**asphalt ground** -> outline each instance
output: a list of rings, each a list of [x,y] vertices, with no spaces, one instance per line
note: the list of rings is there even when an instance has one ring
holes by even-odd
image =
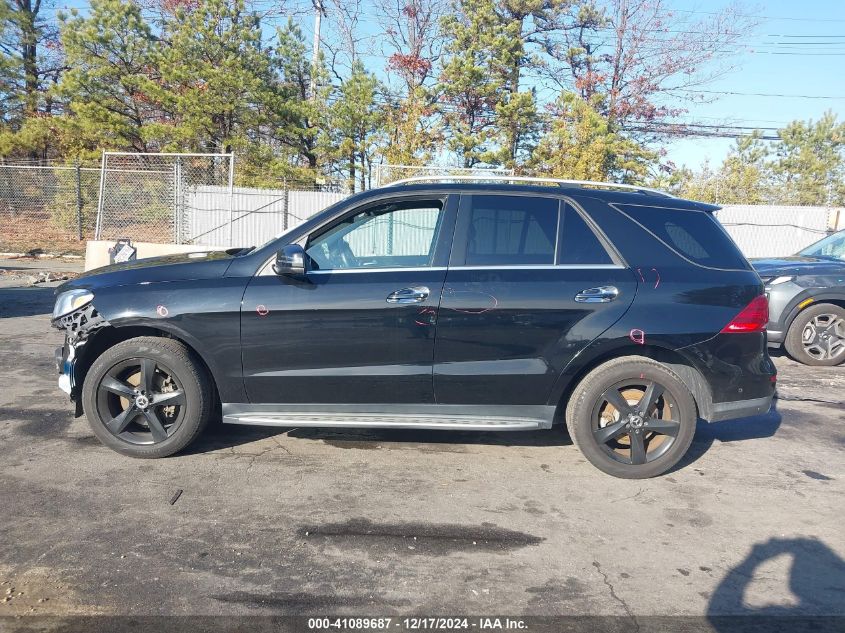
[[[187,453],[161,460],[133,460],[103,448],[57,387],[53,353],[62,336],[48,325],[55,283],[26,287],[28,271],[16,272],[14,261],[0,265],[0,358],[0,616],[158,615],[436,615],[477,614],[614,616],[638,626],[652,616],[845,616],[845,467],[845,368],[806,368],[777,353],[779,382],[777,406],[767,415],[713,424],[700,423],[688,456],[669,474],[643,482],[613,479],[590,466],[562,430],[511,434],[256,428],[215,425]],[[39,619],[0,618],[0,629],[24,626]],[[53,270],[72,271],[79,263],[60,263]]]

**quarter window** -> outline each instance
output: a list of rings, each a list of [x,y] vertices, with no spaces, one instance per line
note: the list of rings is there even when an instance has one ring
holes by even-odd
[[[432,265],[436,243],[443,214],[443,203],[438,200],[394,202],[370,208],[348,217],[318,236],[310,238],[305,251],[310,259],[311,268],[315,270],[329,270],[363,268],[423,267]]]
[[[559,202],[552,198],[512,196],[481,196],[472,196],[471,203],[465,265],[508,265],[553,264],[555,255]]]
[[[561,222],[561,234],[559,239],[558,256],[558,263],[568,265],[585,265],[612,264],[613,261],[599,240],[578,211],[568,204],[563,204]]]

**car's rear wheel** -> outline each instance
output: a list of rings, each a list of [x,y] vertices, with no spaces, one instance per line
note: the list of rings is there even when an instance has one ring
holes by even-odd
[[[108,447],[127,455],[145,458],[165,457],[183,449],[195,439],[206,425],[211,415],[213,396],[207,372],[195,356],[181,343],[171,339],[152,337],[138,337],[120,343],[109,349],[94,361],[86,377],[83,387],[83,407],[93,432]]]
[[[652,477],[667,471],[684,456],[693,438],[697,419],[695,402],[689,390],[675,373],[660,363],[644,357],[632,356],[612,360],[598,367],[585,376],[574,390],[567,405],[566,422],[571,438],[590,462],[604,472],[617,477],[634,479]]]
[[[785,341],[786,350],[794,359],[804,364],[815,366],[835,366],[845,361],[845,309],[833,304],[817,304],[800,312],[788,329]]]

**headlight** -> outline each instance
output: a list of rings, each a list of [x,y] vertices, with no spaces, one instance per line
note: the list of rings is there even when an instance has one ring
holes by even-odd
[[[796,278],[793,276],[780,276],[771,280],[767,285],[769,286],[773,286],[792,281]]]
[[[57,298],[53,312],[52,319],[54,320],[66,315],[91,302],[94,297],[93,293],[88,290],[80,289],[75,289],[61,293]]]

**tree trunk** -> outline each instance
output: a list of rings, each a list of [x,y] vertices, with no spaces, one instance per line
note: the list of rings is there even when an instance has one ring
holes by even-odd
[[[19,46],[24,73],[25,111],[26,116],[33,115],[37,111],[38,89],[37,47],[38,41],[38,29],[36,23],[38,11],[40,10],[40,0],[36,0],[34,7],[31,0],[16,0],[17,14],[17,25],[20,30],[20,41]]]

